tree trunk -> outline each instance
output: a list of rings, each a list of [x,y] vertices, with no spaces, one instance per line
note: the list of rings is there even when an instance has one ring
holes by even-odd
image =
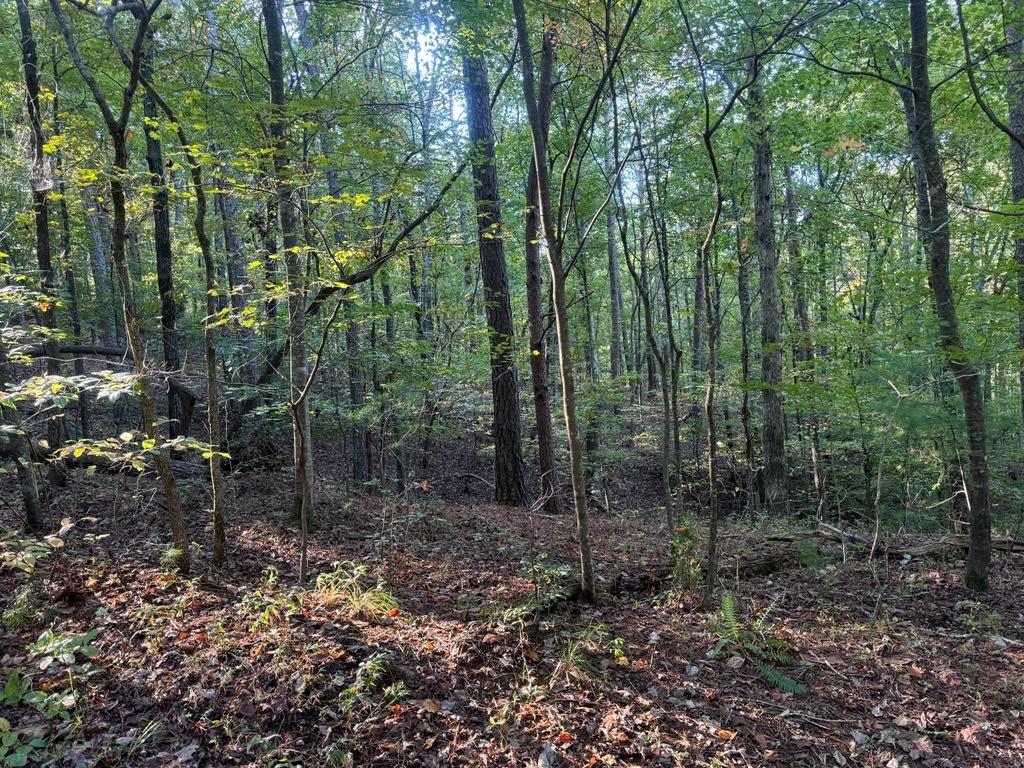
[[[521,425],[518,395],[518,378],[515,365],[515,337],[504,252],[501,210],[490,103],[490,94],[485,62],[481,56],[462,52],[464,88],[468,118],[481,271],[489,336],[493,419],[492,434],[495,446],[495,500],[501,504],[523,506],[527,502],[521,448]]]
[[[16,0],[21,35],[22,67],[26,88],[26,100],[30,126],[31,141],[29,146],[31,165],[30,180],[36,240],[36,254],[41,283],[40,287],[47,300],[41,308],[42,323],[49,333],[44,342],[46,350],[46,375],[54,376],[60,375],[60,363],[58,351],[55,285],[51,249],[48,196],[53,185],[48,159],[42,148],[45,142],[39,97],[39,76],[36,44],[33,34],[28,0]],[[47,438],[52,448],[58,448],[63,442],[63,418],[54,417],[47,420]]]
[[[98,340],[106,346],[115,346],[117,342],[116,325],[116,309],[110,314],[115,301],[109,259],[109,250],[107,240],[104,235],[104,230],[109,231],[109,220],[100,206],[96,189],[90,185],[81,189],[82,202],[85,210],[86,224],[89,236],[90,270],[93,278],[94,298],[99,319]]]
[[[987,458],[986,417],[981,378],[976,368],[963,349],[954,293],[949,274],[950,236],[947,187],[934,126],[932,107],[932,89],[929,76],[927,0],[910,0],[911,60],[911,76],[914,101],[914,136],[926,178],[929,207],[928,220],[920,222],[928,232],[929,281],[939,324],[939,343],[944,363],[954,377],[960,389],[969,448],[970,476],[968,486],[970,514],[970,537],[965,580],[968,588],[978,591],[987,590],[991,548],[990,495]]]
[[[361,351],[360,330],[358,322],[350,316],[346,321],[345,335],[348,372],[349,396],[355,422],[351,431],[352,447],[351,463],[352,481],[360,487],[369,481],[369,458],[367,452],[367,440],[365,418],[360,412],[365,402],[366,388]]]
[[[167,371],[179,372],[182,365],[178,344],[176,325],[177,306],[174,292],[173,269],[173,256],[170,225],[170,215],[162,145],[157,133],[158,110],[154,95],[147,91],[143,98],[146,142],[146,159],[153,191],[151,204],[153,220],[157,278],[161,307],[160,317],[164,361]],[[187,434],[181,421],[182,405],[173,389],[167,388],[167,403],[168,432],[171,437]],[[148,78],[151,74],[154,41],[150,39],[144,54],[143,75]]]
[[[815,384],[814,351],[811,337],[809,314],[804,275],[804,259],[800,245],[797,203],[790,166],[784,167],[786,215],[788,234],[788,248],[792,272],[794,316],[800,335],[799,341],[795,346],[795,356],[803,369],[798,378],[811,386]],[[813,403],[809,413],[810,453],[816,498],[816,513],[820,517],[824,511],[826,486],[821,457],[818,413]]]
[[[533,162],[537,178],[539,215],[547,247],[552,284],[552,299],[558,345],[564,415],[568,441],[574,505],[576,516],[580,565],[580,584],[582,596],[589,601],[596,598],[593,561],[589,537],[589,521],[583,455],[576,406],[576,394],[568,319],[564,269],[561,250],[563,233],[557,231],[554,224],[555,214],[551,207],[547,144],[535,87],[532,57],[523,0],[513,0],[523,77],[524,94],[533,143]]]
[[[555,450],[551,410],[551,393],[548,378],[546,327],[544,314],[543,281],[541,258],[541,243],[543,235],[540,219],[536,169],[531,161],[528,176],[526,194],[525,252],[527,279],[527,306],[530,337],[530,365],[538,448],[538,463],[540,471],[541,495],[544,510],[555,515],[562,512],[555,461]],[[545,141],[547,137],[553,86],[553,69],[555,57],[555,34],[553,29],[546,29],[543,36],[541,55],[539,109]]]
[[[82,344],[82,331],[79,296],[75,272],[71,258],[71,225],[66,193],[67,188],[63,165],[63,152],[59,149],[54,155],[58,181],[60,229],[60,252],[59,262],[63,265],[65,282],[69,300],[69,314],[72,326],[72,339],[77,344]],[[90,396],[85,392],[79,392],[77,406],[80,428],[79,437],[85,439],[91,437]],[[54,45],[53,72],[55,88],[52,106],[52,121],[55,134],[61,134],[59,76],[56,49]],[[82,377],[85,373],[84,361],[76,355],[73,363],[75,375]]]
[[[764,458],[765,507],[770,514],[782,514],[788,512],[787,475],[784,438],[785,430],[781,390],[782,370],[782,319],[778,275],[778,255],[775,230],[772,179],[772,154],[767,124],[759,86],[755,84],[749,91],[750,119],[753,130],[753,172],[755,237],[760,273],[762,320],[762,395],[763,410],[762,443]]]
[[[621,318],[623,305],[617,243],[618,234],[617,230],[615,209],[610,207],[606,214],[609,291],[610,313],[610,374],[613,380],[621,377],[623,357],[622,347],[623,331]]]
[[[33,534],[42,534],[46,529],[46,511],[39,490],[32,458],[29,438],[19,431],[0,432],[0,456],[10,459],[15,463],[19,486],[25,511],[24,529]]]
[[[1009,104],[1009,128],[1015,136],[1024,137],[1024,17],[1024,4],[1019,0],[1014,0],[1012,7],[1013,21],[1006,24],[1006,36],[1012,58],[1009,70],[1008,100]],[[1020,353],[1017,368],[1021,418],[1020,437],[1024,442],[1024,237],[1017,236],[1014,241],[1014,254],[1017,270],[1018,328],[1018,349]],[[1024,150],[1017,141],[1009,140],[1012,202],[1019,204],[1024,201]]]
[[[300,558],[300,582],[304,580],[306,561],[306,537],[310,523],[313,501],[311,482],[313,467],[308,401],[299,398],[307,379],[304,266],[288,152],[285,113],[286,102],[283,66],[282,21],[277,0],[262,0],[262,10],[266,28],[268,69],[273,111],[270,129],[274,152],[273,162],[288,289],[289,379],[292,402],[294,483],[293,514],[301,529],[303,543]]]
[[[754,473],[754,437],[751,425],[750,394],[749,390],[750,376],[750,353],[749,334],[751,315],[751,304],[749,267],[750,263],[750,250],[737,204],[734,199],[732,205],[733,215],[736,221],[738,298],[740,314],[740,332],[741,396],[740,415],[744,438],[744,453],[748,473]]]
[[[82,59],[69,24],[59,0],[50,0],[50,8],[60,28],[75,66],[90,90],[102,114],[113,145],[114,159],[109,185],[113,211],[110,235],[111,256],[121,292],[126,338],[133,357],[133,365],[142,409],[143,427],[146,437],[154,446],[153,460],[163,488],[175,553],[175,564],[181,572],[187,573],[190,565],[189,543],[177,487],[167,450],[161,446],[162,438],[158,424],[158,413],[148,372],[145,367],[146,346],[137,309],[125,250],[127,214],[123,181],[128,175],[127,126],[135,93],[139,84],[140,61],[134,59],[131,63],[129,81],[121,93],[124,103],[118,120],[91,70]],[[139,21],[133,51],[136,55],[148,27],[149,17],[144,14]]]

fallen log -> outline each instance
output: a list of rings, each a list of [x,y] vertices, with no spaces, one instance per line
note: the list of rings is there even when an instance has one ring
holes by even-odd
[[[195,407],[200,400],[197,394],[190,389],[182,380],[166,371],[154,371],[152,375],[166,381],[168,388],[174,391],[182,400],[182,413],[180,419],[182,434],[189,434]],[[121,359],[126,364],[134,360],[131,351],[125,348],[112,346],[77,344],[68,344],[58,346],[58,354],[68,354]],[[44,358],[49,354],[45,347],[37,346],[21,350],[20,353],[33,358]]]
[[[840,530],[830,525],[816,530],[772,534],[766,537],[765,542],[773,542],[777,546],[746,551],[721,561],[718,568],[720,578],[742,578],[768,575],[799,564],[801,557],[801,543],[806,540],[823,539],[831,542],[857,545],[848,552],[853,557],[866,557],[870,552],[872,542],[866,538]],[[902,546],[892,542],[881,541],[876,551],[882,556],[893,558],[940,556],[966,550],[969,546],[969,536],[960,534],[952,534],[936,539]],[[660,589],[672,578],[674,568],[671,564],[657,563],[641,574],[619,573],[612,583],[612,592],[629,591],[641,592]],[[992,550],[1010,553],[1024,553],[1024,541],[1010,537],[992,539]]]
[[[123,462],[116,461],[103,457],[84,454],[77,457],[69,455],[59,457],[55,455],[57,450],[42,442],[26,438],[31,461],[42,464],[57,461],[64,466],[80,468],[92,468],[113,474],[121,474],[140,475],[141,471]],[[201,464],[192,462],[185,458],[175,457],[173,450],[170,457],[174,463],[174,474],[183,474],[196,475],[205,474],[208,468],[205,463]],[[0,449],[0,456],[7,456],[4,451]]]
[[[905,547],[887,546],[884,551],[891,556],[900,556],[909,555],[913,557],[931,556],[948,554],[958,550],[962,551],[968,549],[970,543],[969,536],[962,534],[950,534],[939,539]],[[992,539],[992,550],[1010,553],[1024,553],[1024,541],[1014,538],[1005,537]]]

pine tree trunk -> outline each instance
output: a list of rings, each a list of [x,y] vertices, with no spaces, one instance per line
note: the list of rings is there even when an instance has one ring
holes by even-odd
[[[495,447],[495,500],[501,504],[523,506],[527,502],[521,444],[521,424],[518,394],[518,377],[515,365],[515,337],[505,260],[501,210],[490,103],[490,92],[484,58],[465,52],[462,56],[464,88],[469,126],[479,251],[489,340],[493,413],[492,435]]]

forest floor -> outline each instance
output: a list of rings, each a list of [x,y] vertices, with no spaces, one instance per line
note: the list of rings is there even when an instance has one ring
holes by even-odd
[[[26,574],[0,564],[0,653],[6,681],[0,713],[1,765],[41,764],[80,766],[807,766],[1022,766],[1024,750],[1024,556],[998,557],[990,594],[972,595],[959,584],[960,563],[903,558],[868,562],[827,545],[801,544],[796,557],[763,574],[723,573],[724,586],[735,599],[736,626],[720,611],[702,612],[692,596],[648,575],[663,570],[670,559],[664,527],[654,513],[597,513],[591,527],[602,597],[594,606],[557,599],[575,572],[574,520],[449,499],[394,506],[374,497],[348,496],[328,478],[319,479],[319,524],[311,539],[310,570],[321,581],[296,587],[297,538],[281,514],[288,475],[268,470],[231,478],[228,566],[209,569],[209,531],[196,520],[193,574],[182,578],[160,564],[167,538],[152,488],[132,478],[77,474],[71,484],[54,492],[53,504],[76,522],[63,547],[39,559],[29,593]],[[786,543],[770,539],[777,527],[747,519],[725,524],[723,557],[746,559]],[[2,485],[0,520],[10,530],[17,519],[16,496],[9,474]],[[761,656],[785,649],[798,663],[758,669]],[[787,694],[769,681],[773,668],[808,690]],[[199,479],[187,499],[198,511],[205,504]],[[55,633],[29,649],[47,626]],[[738,639],[716,653],[722,637]]]

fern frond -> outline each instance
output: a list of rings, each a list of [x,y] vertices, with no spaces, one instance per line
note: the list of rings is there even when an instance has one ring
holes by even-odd
[[[808,687],[805,683],[798,681],[782,672],[773,666],[756,660],[752,663],[760,677],[783,692],[793,694],[802,694],[808,692]]]
[[[739,642],[741,633],[741,627],[736,612],[735,600],[731,594],[723,592],[721,599],[722,626],[725,636],[730,640],[734,642]]]

